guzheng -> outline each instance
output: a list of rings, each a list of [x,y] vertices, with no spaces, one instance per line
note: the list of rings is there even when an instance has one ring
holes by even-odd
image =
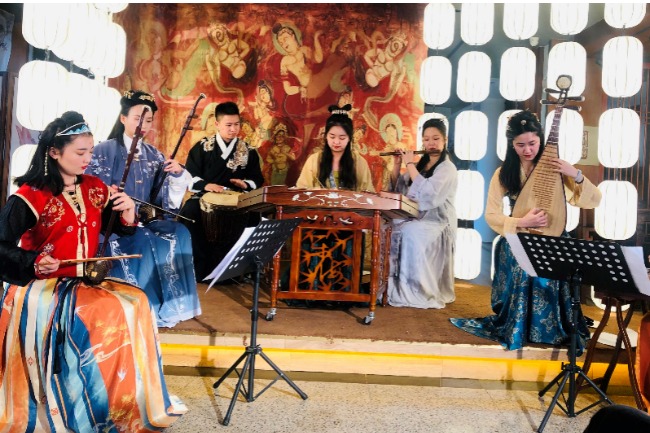
[[[418,204],[404,195],[383,191],[378,193],[341,190],[307,189],[279,186],[266,186],[244,194],[239,197],[238,207],[249,211],[264,212],[272,209],[276,206],[282,206],[288,208],[319,209],[331,209],[372,212],[377,210],[390,219],[414,217],[418,217]]]

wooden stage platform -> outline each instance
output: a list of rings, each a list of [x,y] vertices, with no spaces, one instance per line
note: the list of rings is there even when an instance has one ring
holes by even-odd
[[[361,324],[368,311],[367,306],[349,303],[289,306],[281,302],[274,320],[268,322],[264,318],[271,302],[268,293],[263,287],[260,294],[258,329],[258,343],[280,368],[286,371],[299,371],[425,377],[446,380],[457,378],[482,380],[548,382],[560,371],[562,362],[568,360],[566,347],[532,345],[516,351],[506,351],[497,343],[479,338],[455,328],[448,319],[452,317],[481,317],[490,314],[490,287],[457,281],[455,302],[440,310],[387,307],[377,306],[376,319],[369,325]],[[203,314],[197,318],[177,324],[173,329],[160,329],[164,365],[169,366],[228,368],[241,354],[250,337],[251,323],[252,288],[249,283],[234,283],[215,286],[206,293],[207,284],[200,284],[198,288]],[[590,376],[597,377],[603,373],[613,351],[609,346],[598,344]],[[611,384],[630,387],[624,354],[615,371]],[[582,305],[583,313],[598,322],[604,311],[593,305]],[[641,314],[636,312],[628,329],[637,330]],[[610,320],[605,332],[616,333],[615,321]],[[256,368],[269,369],[261,360]]]

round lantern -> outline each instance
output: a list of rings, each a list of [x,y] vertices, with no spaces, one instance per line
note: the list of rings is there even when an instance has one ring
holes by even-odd
[[[488,55],[484,53],[475,51],[471,51],[462,55],[459,60],[457,78],[457,94],[459,98],[465,102],[481,102],[489,96],[491,69],[491,61]]]
[[[475,220],[481,217],[484,207],[484,179],[481,173],[477,171],[467,170],[458,170],[458,182],[455,200],[455,206],[458,218],[465,220]]]
[[[494,18],[494,3],[462,3],[461,16],[461,37],[463,41],[469,45],[481,45],[485,44],[491,40],[493,36]]]
[[[538,27],[539,3],[505,3],[503,6],[503,28],[504,32],[510,39],[519,40],[523,40],[528,39],[536,34]]]
[[[18,120],[25,128],[41,131],[52,121],[66,111],[65,91],[67,87],[67,78],[68,72],[58,63],[36,60],[27,63],[21,67],[18,76],[17,100],[16,115]]]
[[[451,91],[452,67],[450,62],[447,58],[440,56],[433,56],[427,58],[422,62],[420,78],[420,88],[421,96],[424,102],[431,105],[440,105],[444,103],[449,99]]]
[[[563,35],[574,35],[579,33],[584,30],[588,22],[589,4],[587,3],[551,3],[551,26],[554,31]]]
[[[535,87],[536,58],[534,53],[529,49],[524,47],[514,47],[506,50],[503,54],[501,60],[501,72],[499,89],[501,94],[505,99],[513,101],[523,101],[528,99],[533,95]]]
[[[423,25],[423,36],[425,44],[430,48],[435,50],[448,48],[453,43],[454,33],[455,17],[456,13],[455,9],[451,3],[430,3],[425,7]]]
[[[455,142],[454,151],[458,158],[466,160],[479,160],[485,155],[487,146],[488,122],[487,116],[482,112],[473,110],[469,110],[460,113],[456,118],[455,123]]]
[[[63,44],[67,36],[70,23],[70,5],[66,4],[24,3],[23,12],[22,32],[23,36],[28,43],[34,47],[46,50],[51,50]]]
[[[620,36],[611,39],[606,43],[603,52],[602,85],[603,89],[608,96],[615,97],[628,97],[633,96],[641,90],[643,67],[643,45],[639,39],[629,36]]]
[[[470,280],[475,278],[480,274],[481,262],[481,258],[482,240],[479,232],[474,229],[458,228],[456,238],[456,249],[454,257],[454,273],[456,278],[466,280]]]
[[[640,119],[638,114],[633,110],[626,108],[613,108],[605,111],[600,117],[599,123],[598,146],[598,158],[600,163],[607,167],[616,168],[625,168],[630,167],[638,161],[639,157],[640,129]]]
[[[630,28],[639,24],[643,19],[646,13],[646,3],[606,3],[604,10],[604,18],[607,24],[615,28]]]
[[[556,82],[559,75],[570,75],[572,78],[572,84],[567,96],[578,96],[582,95],[585,89],[586,81],[586,64],[587,56],[585,48],[577,42],[562,42],[553,46],[549,52],[548,59],[547,83],[549,83],[548,87],[558,90],[556,86]]]
[[[507,149],[507,142],[506,131],[508,122],[511,116],[523,110],[514,109],[516,110],[507,110],[502,113],[498,119],[497,132],[497,155],[502,161],[505,160],[505,157]]]
[[[602,198],[599,206],[595,208],[595,230],[603,238],[614,240],[624,240],[629,238],[636,232],[638,195],[634,185],[626,181],[604,181],[597,186],[602,192]]]

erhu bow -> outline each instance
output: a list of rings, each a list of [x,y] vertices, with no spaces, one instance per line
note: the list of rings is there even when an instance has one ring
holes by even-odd
[[[111,260],[100,260],[84,263],[84,278],[92,284],[97,284],[104,280],[108,273],[111,267]],[[118,188],[118,192],[123,192],[137,147],[137,143],[142,137],[142,124],[149,107],[145,106],[134,134],[125,165],[124,171]],[[104,240],[100,248],[96,257],[103,258],[117,217],[117,212],[113,210],[110,216],[104,235]]]
[[[159,167],[154,178],[153,186],[149,199],[149,203],[140,201],[143,205],[140,209],[143,222],[147,222],[157,218],[156,209],[188,220],[194,222],[194,221],[170,211],[151,205],[156,199],[169,173],[164,171],[164,164]],[[169,159],[173,161],[179,149],[186,132],[193,129],[190,125],[191,121],[198,117],[195,113],[199,102],[207,96],[201,92],[199,96],[195,102],[187,117],[184,125],[182,128],[179,138]]]

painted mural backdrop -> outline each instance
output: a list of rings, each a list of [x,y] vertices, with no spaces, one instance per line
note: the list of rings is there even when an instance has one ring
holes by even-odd
[[[423,113],[423,104],[419,96],[419,70],[427,52],[421,36],[424,4],[403,5],[359,4],[131,4],[114,18],[125,27],[129,46],[125,73],[112,84],[119,90],[138,88],[154,93],[159,107],[152,134],[148,139],[169,155],[177,142],[186,117],[201,92],[207,96],[197,110],[197,115],[176,157],[183,163],[191,146],[205,136],[214,134],[214,108],[217,102],[231,100],[237,103],[242,113],[242,137],[259,151],[267,184],[294,185],[305,159],[324,142],[324,126],[330,104],[353,105],[354,145],[372,167],[376,188],[384,187],[392,158],[378,156],[379,151],[415,147],[418,117]]]

